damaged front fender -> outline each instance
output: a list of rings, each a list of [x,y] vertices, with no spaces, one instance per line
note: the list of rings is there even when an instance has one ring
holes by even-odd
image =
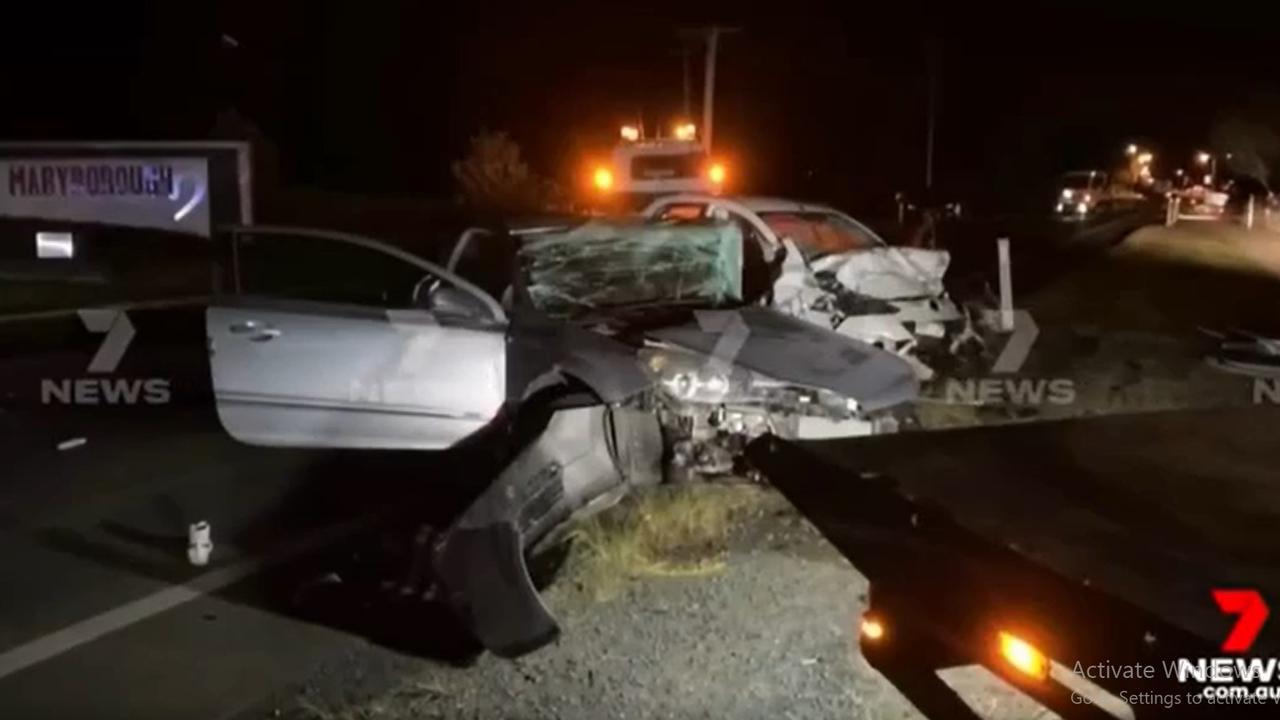
[[[652,412],[617,406],[596,405],[555,411],[542,434],[516,457],[487,489],[439,539],[433,550],[434,569],[451,605],[484,647],[503,657],[516,657],[553,641],[559,634],[557,623],[541,599],[525,564],[529,548],[577,514],[594,511],[619,499],[633,486],[658,482],[661,478],[662,436]]]

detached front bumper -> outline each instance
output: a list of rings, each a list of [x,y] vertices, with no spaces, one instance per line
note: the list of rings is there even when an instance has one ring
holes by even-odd
[[[519,454],[435,544],[432,559],[436,574],[452,607],[482,645],[499,656],[516,657],[553,642],[559,634],[558,624],[540,598],[525,561],[530,548],[575,515],[590,512],[616,502],[634,486],[657,483],[661,478],[662,436],[653,412],[621,407],[592,406],[555,411],[543,433]]]

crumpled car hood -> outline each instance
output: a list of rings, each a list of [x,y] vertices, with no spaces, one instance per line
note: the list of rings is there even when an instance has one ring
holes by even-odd
[[[830,390],[857,401],[864,410],[874,411],[888,408],[917,399],[918,385],[915,373],[905,361],[893,354],[792,317],[761,307],[748,307],[735,310],[714,310],[696,311],[694,319],[684,324],[652,330],[646,333],[650,337],[714,357],[719,357],[742,367],[776,379],[810,387]]]
[[[887,300],[938,296],[944,292],[943,279],[951,258],[947,251],[916,248],[893,248],[873,248],[873,249],[830,255],[816,259],[810,264],[813,271],[831,271],[841,284],[853,291],[870,297]]]

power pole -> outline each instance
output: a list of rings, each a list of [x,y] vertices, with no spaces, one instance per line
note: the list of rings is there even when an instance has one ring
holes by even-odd
[[[932,189],[937,106],[937,73],[936,50],[931,44],[928,50],[927,64],[928,88],[927,130],[925,160],[925,187],[927,191]]]
[[[682,48],[683,93],[682,116],[686,123],[691,117],[691,88],[690,65],[690,51],[687,45]]]
[[[702,128],[702,134],[704,150],[709,153],[712,149],[713,127],[715,71],[719,35],[722,30],[717,26],[712,26],[707,30],[706,55],[706,65],[705,69]]]
[[[699,128],[701,140],[705,150],[710,151],[713,137],[715,77],[720,35],[737,32],[740,28],[711,25],[706,27],[682,29],[679,34],[687,40],[695,37],[705,40],[705,62],[702,109],[702,122]],[[686,54],[685,74],[685,112],[688,117],[691,94]]]
[[[682,80],[682,100],[680,121],[685,122],[691,121],[692,95],[693,89],[691,73],[691,39],[688,31],[680,31],[681,39],[680,49],[672,51],[672,54],[678,54],[681,60]]]

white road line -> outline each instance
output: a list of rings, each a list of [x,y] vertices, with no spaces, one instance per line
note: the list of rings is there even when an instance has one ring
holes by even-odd
[[[350,522],[322,529],[304,536],[265,555],[240,561],[227,567],[204,574],[187,584],[170,587],[106,611],[30,641],[0,654],[0,679],[55,657],[114,632],[240,581],[260,571],[373,525],[374,517],[367,516]]]

